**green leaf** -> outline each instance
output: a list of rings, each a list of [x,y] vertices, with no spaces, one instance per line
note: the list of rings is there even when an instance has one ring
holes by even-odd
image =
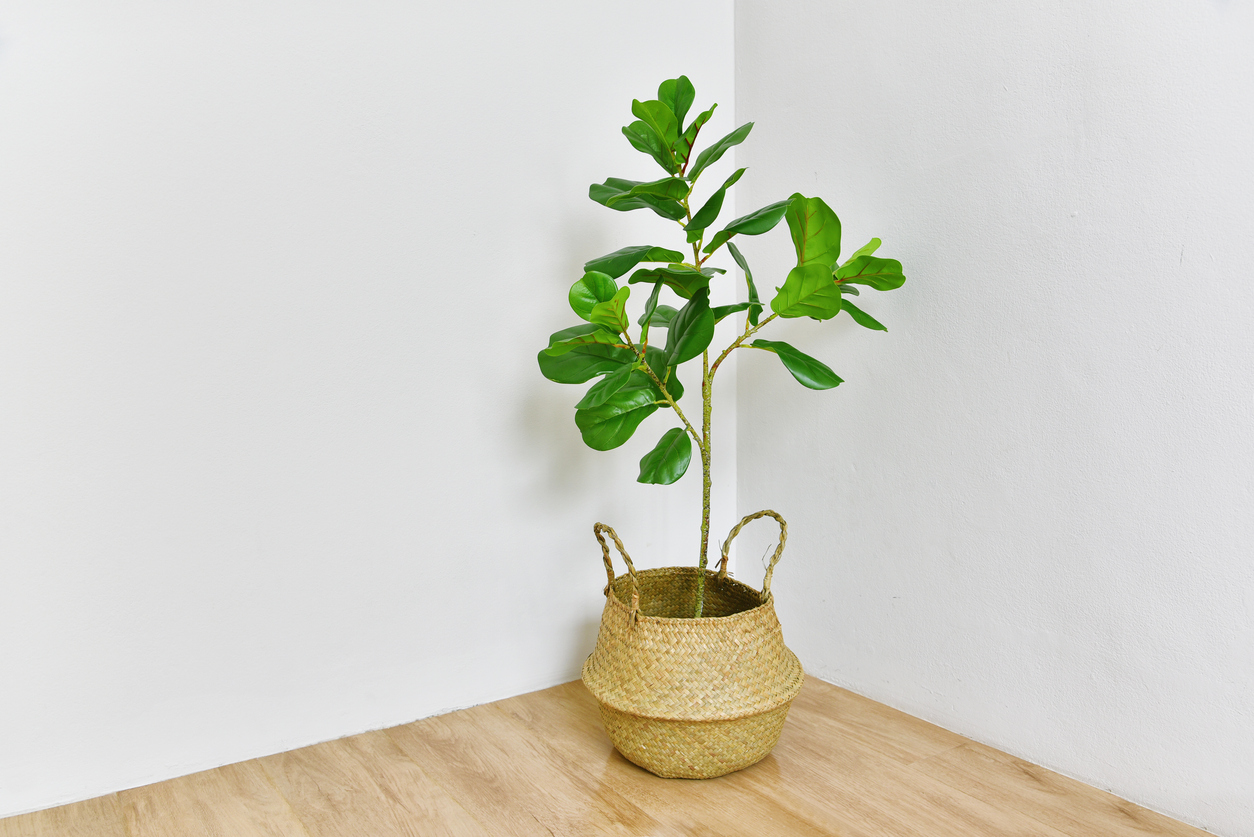
[[[698,269],[686,264],[672,264],[665,267],[639,269],[628,280],[628,284],[649,283],[664,283],[683,299],[691,298],[696,291],[708,287],[709,280],[714,274],[714,268]]]
[[[607,398],[605,402],[594,408],[576,410],[575,422],[580,431],[585,444],[596,450],[609,450],[620,446],[628,440],[642,421],[658,409],[655,392],[648,389],[624,388]]]
[[[750,305],[749,318],[750,324],[756,326],[758,323],[759,315],[763,307],[760,302],[759,296],[746,260],[734,243],[728,242],[728,248],[734,259],[745,275],[748,291],[748,300]]]
[[[641,262],[658,262],[665,263],[682,262],[684,256],[681,252],[649,245],[626,247],[588,262],[584,266],[585,271],[597,271],[617,279]]]
[[[712,241],[702,251],[708,254],[712,253],[735,234],[758,235],[764,233],[776,226],[787,210],[790,201],[783,200],[759,209],[749,214],[736,219],[716,235]]]
[[[670,324],[667,343],[668,365],[676,366],[699,355],[709,347],[714,335],[714,316],[708,304],[708,289],[703,288],[695,293],[687,304],[675,315]]]
[[[664,199],[651,195],[641,195],[616,202],[612,208],[618,211],[629,211],[642,208],[649,208],[659,215],[672,220],[679,220],[686,215],[686,211],[678,201]],[[610,200],[622,195],[642,182],[616,178],[608,178],[604,184],[592,184],[589,188],[589,197],[600,204],[608,206]]]
[[[701,152],[687,175],[689,180],[695,182],[703,170],[721,158],[726,151],[744,141],[752,130],[754,123],[750,122],[741,126]]]
[[[589,409],[599,406],[624,387],[627,383],[633,370],[633,364],[628,363],[622,365],[593,385],[576,405],[576,409]]]
[[[581,325],[559,331],[552,336],[550,346],[543,351],[551,356],[557,356],[570,351],[578,347],[592,344],[621,345],[621,337],[617,334],[613,333],[598,325],[591,324]]]
[[[780,317],[789,318],[807,316],[820,320],[829,319],[836,316],[842,309],[842,300],[839,286],[833,281],[829,267],[821,263],[812,263],[793,268],[789,273],[783,286],[772,300],[770,306]]]
[[[649,155],[666,171],[673,174],[678,172],[682,164],[677,161],[669,149],[661,143],[656,134],[645,122],[638,120],[622,128],[622,132],[635,149]]]
[[[625,192],[607,199],[605,205],[613,209],[617,203],[637,197],[654,197],[659,199],[679,201],[687,197],[692,187],[684,178],[668,177],[653,181],[637,183]]]
[[[842,294],[842,296],[859,296],[861,291],[854,285],[845,283],[840,285]]]
[[[727,189],[736,183],[747,169],[740,168],[730,176],[718,190],[709,198],[684,229],[689,232],[704,230],[716,220],[724,202]]]
[[[674,146],[675,156],[681,167],[685,166],[688,162],[698,134],[700,130],[712,116],[718,104],[713,104],[711,108],[698,116],[687,128]]]
[[[835,273],[836,282],[841,282],[866,285],[880,291],[887,291],[901,287],[905,280],[900,262],[892,259],[881,259],[867,254],[851,260],[837,269]]]
[[[847,261],[852,261],[863,255],[870,255],[874,253],[882,243],[879,238],[872,238],[868,243],[851,255]]]
[[[636,354],[626,347],[600,344],[588,344],[571,348],[568,352],[555,356],[548,354],[546,350],[541,350],[536,358],[543,376],[552,381],[565,384],[581,384],[599,375],[611,373],[622,366],[634,364]],[[665,353],[658,349],[658,353],[665,359]],[[564,333],[559,331],[554,338]],[[649,353],[655,349],[651,345]]]
[[[857,307],[845,298],[842,302],[842,308],[849,313],[852,318],[860,325],[868,329],[886,331],[888,329],[871,316]]]
[[[647,345],[649,328],[652,323],[653,315],[656,310],[660,293],[662,287],[662,283],[656,283],[646,303],[644,310],[638,322],[641,327],[640,342]]]
[[[824,265],[830,273],[839,259],[841,236],[841,224],[835,213],[819,198],[807,198],[799,193],[791,196],[786,216],[798,258],[798,266],[818,263]]]
[[[575,313],[584,320],[590,320],[592,310],[597,304],[611,300],[618,291],[618,286],[609,275],[591,269],[579,280],[572,285],[568,294],[570,304]]]
[[[676,401],[683,397],[684,388],[678,377],[676,368],[667,364],[669,359],[666,351],[655,346],[649,346],[646,352],[646,361],[652,371],[665,386],[668,394]],[[661,399],[661,393],[644,372],[639,372],[641,378],[654,388]],[[669,408],[669,404],[661,404],[660,406]]]
[[[674,113],[665,103],[657,100],[641,101],[633,99],[632,108],[633,115],[646,124],[657,136],[665,148],[671,148],[679,137],[678,122]]]
[[[617,291],[611,300],[597,303],[593,308],[588,318],[592,323],[604,326],[621,334],[627,331],[629,324],[629,320],[626,315],[626,302],[630,294],[630,289],[626,286]]]
[[[663,81],[659,87],[658,94],[658,100],[667,106],[676,118],[678,126],[682,128],[684,119],[695,98],[695,90],[689,79],[682,74],[679,78]]]
[[[750,307],[751,303],[747,302],[742,302],[730,305],[716,306],[711,309],[716,323],[719,322],[727,316],[731,314],[746,310]]]
[[[785,367],[799,383],[809,388],[817,390],[830,389],[843,382],[832,370],[820,361],[801,352],[788,343],[758,339],[749,344],[755,348],[764,349],[776,353]]]
[[[651,326],[669,327],[670,323],[679,310],[669,305],[661,304],[655,306],[651,316],[648,321]],[[643,326],[646,321],[645,315],[642,315],[638,321],[638,324]],[[660,283],[654,287],[658,288],[662,285]]]
[[[649,484],[669,485],[675,482],[684,475],[690,463],[692,455],[692,447],[691,438],[683,428],[673,428],[665,433],[654,448],[640,460],[640,471],[638,482]]]

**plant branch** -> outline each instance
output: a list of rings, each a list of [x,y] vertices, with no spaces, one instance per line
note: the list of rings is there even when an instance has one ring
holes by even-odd
[[[700,448],[704,447],[703,439],[692,426],[674,399],[669,393],[665,385],[647,363],[643,352],[639,352],[638,356],[643,370],[659,388],[667,403],[674,411]]]
[[[777,318],[779,314],[773,313],[757,325],[749,328],[748,318],[746,316],[746,331],[722,352],[713,365],[710,371],[710,375],[711,379],[721,364],[733,350],[742,347],[743,342],[755,333],[773,320]]]

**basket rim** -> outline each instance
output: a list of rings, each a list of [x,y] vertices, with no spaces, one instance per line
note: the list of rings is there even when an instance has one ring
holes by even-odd
[[[657,623],[692,624],[714,624],[721,620],[734,620],[750,618],[763,608],[769,605],[773,607],[774,593],[769,593],[767,597],[751,608],[723,616],[675,617],[649,616],[640,611],[636,615],[637,620]],[[700,568],[683,566],[670,566],[636,570],[635,575],[638,577],[652,573],[679,570],[696,574]],[[629,613],[631,609],[630,604],[624,602],[615,594],[611,585],[607,585],[605,593],[607,601]],[[731,582],[759,596],[760,591],[745,583],[728,575],[722,583]],[[708,580],[719,576],[717,571],[706,569],[704,572]],[[615,583],[630,576],[630,572],[615,576]]]

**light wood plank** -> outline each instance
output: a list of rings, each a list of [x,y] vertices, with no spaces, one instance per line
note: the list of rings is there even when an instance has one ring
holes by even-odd
[[[517,722],[495,705],[489,704],[387,730],[388,734],[421,768],[465,807],[493,835],[519,835],[523,837],[549,837],[559,835],[678,835],[676,831],[654,819],[612,787],[591,787],[570,774],[563,760],[536,735],[520,735]]]
[[[381,730],[261,759],[260,764],[289,803],[311,837],[336,837],[359,834],[375,837],[490,837],[472,816],[435,783]]]
[[[105,796],[38,812],[0,820],[0,837],[127,837],[117,794]]]
[[[129,837],[303,837],[309,837],[287,803],[269,781],[255,760],[199,773],[119,793]]]
[[[963,746],[918,763],[915,770],[995,805],[1017,811],[1077,837],[1104,835],[1111,837],[1145,837],[1150,834],[1165,837],[1201,837],[1204,832],[1095,788],[978,743],[969,742]]]

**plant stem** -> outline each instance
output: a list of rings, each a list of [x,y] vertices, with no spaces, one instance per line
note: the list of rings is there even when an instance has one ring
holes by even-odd
[[[709,354],[707,350],[702,354],[703,364],[702,391],[703,409],[703,443],[700,448],[703,474],[703,498],[700,551],[698,568],[695,618],[700,618],[703,612],[705,585],[705,573],[708,561],[708,551],[711,498],[711,448],[710,444],[712,404],[712,372],[709,362]]]
[[[695,441],[700,449],[704,444],[702,438],[692,426],[676,402],[669,393],[664,384],[646,362],[644,352],[638,350],[639,359],[643,370],[653,381],[657,386],[668,404],[675,412]]]

